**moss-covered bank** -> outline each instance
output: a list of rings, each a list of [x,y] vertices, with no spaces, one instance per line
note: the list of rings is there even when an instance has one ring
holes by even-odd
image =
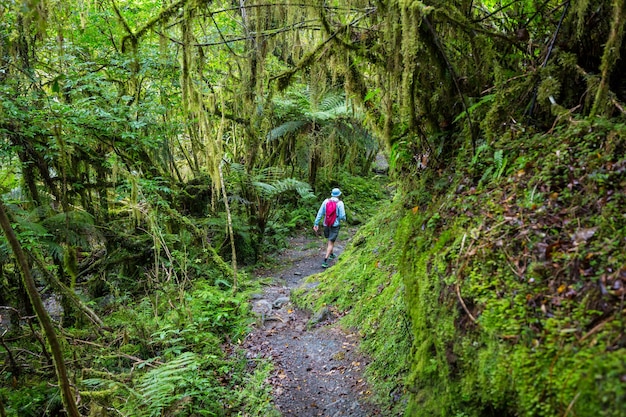
[[[404,216],[402,231],[403,256],[401,271],[405,283],[414,340],[408,385],[412,393],[406,415],[477,416],[625,416],[626,358],[623,313],[626,256],[623,250],[626,234],[625,202],[626,162],[624,155],[626,127],[601,121],[593,123],[579,121],[560,132],[482,146],[470,165],[457,167],[444,193],[432,193],[433,198],[426,210]],[[424,177],[424,187],[433,182]]]
[[[441,172],[424,171],[417,186],[383,207],[359,232],[337,266],[317,277],[322,284],[301,298],[312,309],[328,303],[348,312],[342,324],[358,328],[363,336],[363,348],[375,358],[369,373],[381,401],[387,402],[390,414],[413,416],[626,416],[626,337],[624,333],[624,302],[626,279],[626,157],[626,126],[602,121],[577,121],[559,131],[480,146],[470,164],[452,164]],[[457,160],[469,160],[465,154]]]

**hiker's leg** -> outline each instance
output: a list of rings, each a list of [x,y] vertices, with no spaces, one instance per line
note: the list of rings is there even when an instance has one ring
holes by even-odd
[[[328,240],[328,242],[326,252],[325,259],[328,259],[329,258],[331,253],[333,253],[334,243],[334,241],[330,240]]]
[[[328,259],[333,252],[335,241],[338,237],[340,227],[338,225],[337,227],[333,227],[329,228],[328,241],[325,259]]]

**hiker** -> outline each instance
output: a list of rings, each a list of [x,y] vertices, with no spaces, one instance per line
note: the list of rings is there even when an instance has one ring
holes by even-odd
[[[336,258],[333,252],[335,242],[338,236],[340,227],[340,222],[346,220],[346,216],[344,204],[339,198],[341,192],[339,188],[333,188],[331,192],[331,197],[324,200],[319,209],[314,222],[313,230],[317,233],[319,226],[320,220],[324,219],[323,223],[324,229],[324,236],[328,241],[324,260],[321,267],[328,268],[328,260]]]

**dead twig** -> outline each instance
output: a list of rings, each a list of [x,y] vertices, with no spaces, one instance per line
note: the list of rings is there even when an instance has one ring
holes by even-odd
[[[477,322],[475,317],[472,315],[462,297],[460,291],[460,276],[461,272],[465,267],[468,261],[467,257],[459,269],[457,269],[456,276],[456,281],[455,288],[457,297],[461,305],[465,311],[472,322],[475,323]],[[466,235],[465,233],[462,240],[461,249],[459,255],[459,260],[465,243]],[[474,242],[472,241],[468,247],[468,251]]]
[[[580,395],[580,391],[579,393],[578,391],[568,406],[564,415],[563,416],[563,417],[567,417],[572,409],[574,404],[577,400]]]
[[[527,268],[527,263],[525,262],[523,266],[519,266],[514,260],[507,252],[504,248],[502,248],[503,254],[504,252],[506,259],[507,257],[507,265],[516,276],[521,279],[524,279],[524,275]]]
[[[620,110],[622,114],[626,114],[626,112],[624,108],[615,98],[611,98],[611,101],[614,106]]]
[[[156,367],[156,365],[163,365],[164,363],[157,360],[149,361],[140,358],[135,356],[130,355],[120,352],[115,352],[115,354],[119,356],[130,360],[136,363],[135,365],[139,364],[143,364],[150,367]],[[104,349],[109,347],[93,342],[85,340],[74,338],[69,334],[67,332],[63,332],[66,337],[71,338],[72,342],[79,343],[96,347]]]
[[[601,322],[595,326],[585,334],[581,337],[579,341],[582,342],[590,336],[596,333],[604,327],[608,322],[612,321],[615,317],[616,316],[612,315],[611,316]]]
[[[471,313],[467,307],[461,295],[460,290],[460,286],[458,281],[457,279],[456,288],[456,292],[458,299],[462,306],[465,311],[472,322],[476,323],[477,321]]]
[[[4,339],[4,335],[6,334],[8,330],[5,330],[0,337],[0,343],[5,349],[7,353],[9,365],[9,368],[11,372],[13,377],[17,379],[20,375],[20,371],[19,367],[16,362],[12,352],[6,343]]]

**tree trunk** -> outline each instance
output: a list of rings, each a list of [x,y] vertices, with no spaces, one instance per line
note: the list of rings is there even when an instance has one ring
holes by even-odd
[[[624,0],[613,0],[613,6],[614,14],[611,24],[611,28],[607,42],[604,47],[604,51],[600,67],[602,76],[600,84],[598,88],[590,115],[592,117],[596,115],[606,113],[602,110],[607,107],[605,103],[608,94],[609,86],[609,80],[611,72],[616,63],[619,58],[619,53],[622,44],[624,32],[624,28],[626,21],[625,17],[626,13]]]
[[[233,280],[233,293],[236,293],[237,289],[237,264],[236,249],[230,208],[222,170],[222,166],[221,162],[218,166],[219,171],[220,183],[226,211],[227,217],[228,229],[230,240],[232,256]]]
[[[63,357],[61,346],[50,318],[45,308],[37,290],[35,282],[31,274],[30,268],[25,255],[17,238],[12,228],[5,209],[4,203],[0,200],[0,227],[2,228],[13,251],[22,274],[23,280],[36,314],[45,333],[53,355],[55,367],[65,409],[70,417],[80,417],[71,387]]]

